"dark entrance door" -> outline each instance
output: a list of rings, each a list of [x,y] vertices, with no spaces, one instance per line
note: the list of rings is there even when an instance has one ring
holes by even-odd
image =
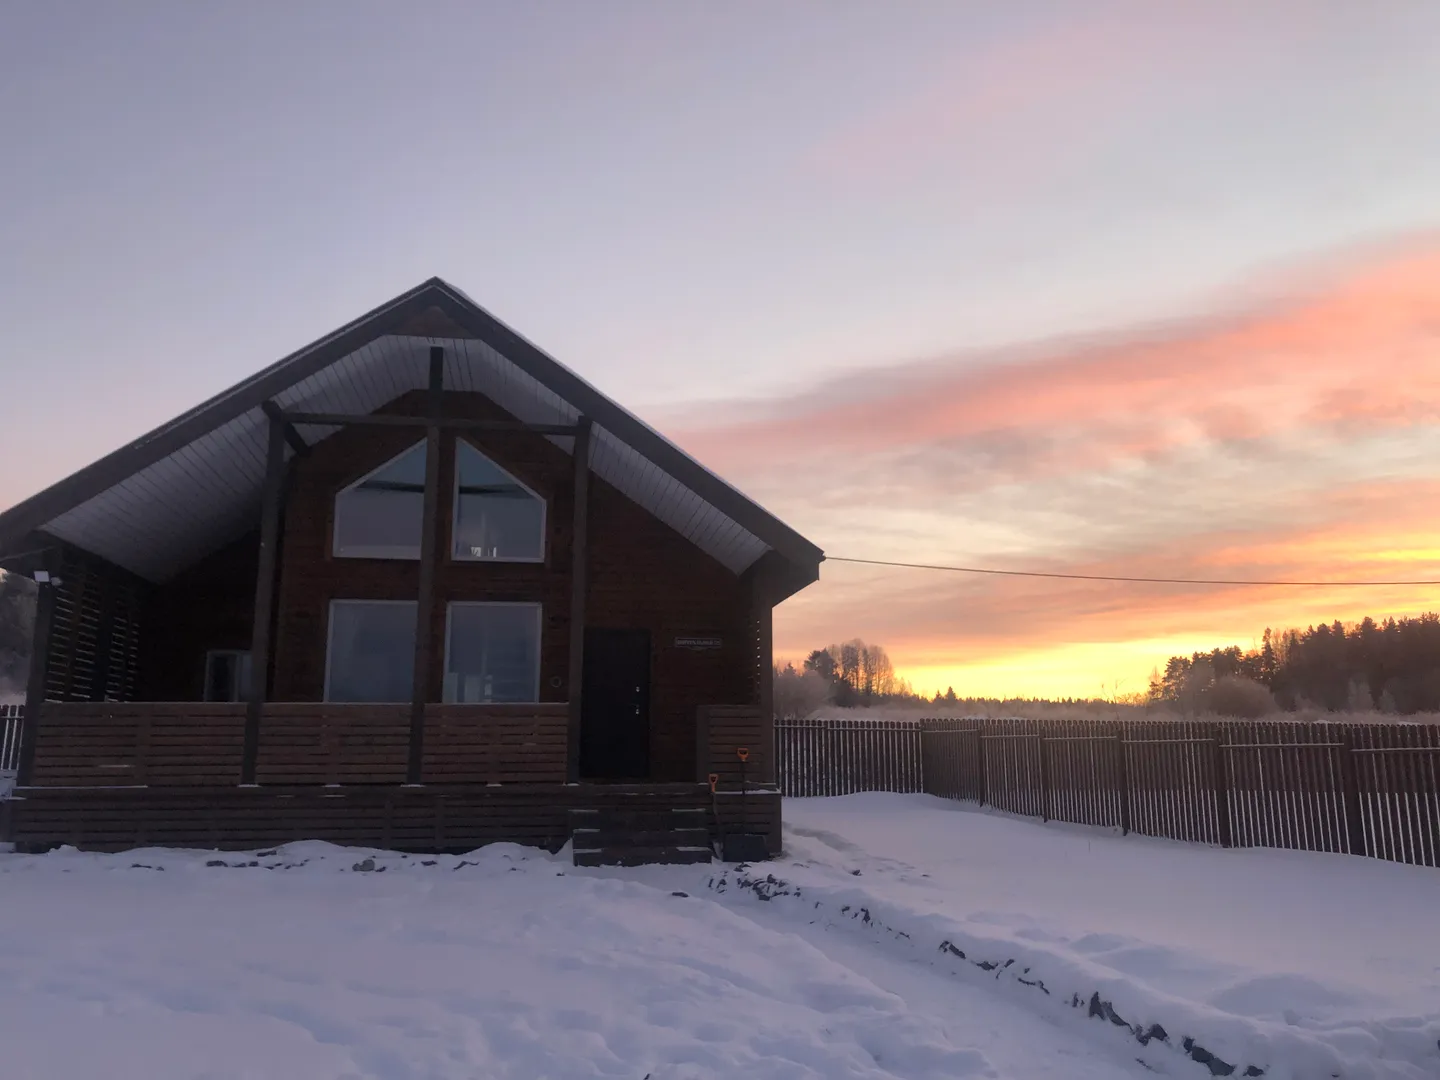
[[[649,773],[650,634],[647,630],[586,628],[585,632],[581,719],[580,774],[584,780],[646,779]]]

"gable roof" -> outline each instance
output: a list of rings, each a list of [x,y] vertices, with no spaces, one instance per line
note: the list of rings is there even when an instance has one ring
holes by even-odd
[[[812,579],[824,552],[444,281],[434,277],[0,514],[0,554],[30,544],[36,532],[59,538],[151,581],[161,581],[243,534],[257,518],[264,472],[267,418],[261,406],[270,401],[289,411],[368,414],[406,391],[426,386],[429,347],[444,345],[446,388],[482,392],[523,422],[570,425],[582,414],[592,419],[591,464],[593,471],[738,575],[771,551]],[[300,433],[312,444],[337,429],[305,427]],[[554,435],[551,440],[569,453],[572,440]]]

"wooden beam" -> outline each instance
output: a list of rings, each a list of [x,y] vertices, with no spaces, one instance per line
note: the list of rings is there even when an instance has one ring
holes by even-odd
[[[123,587],[120,583],[107,579],[101,583],[98,619],[95,630],[89,700],[93,702],[105,702],[112,668],[116,606],[119,602],[118,594]]]
[[[444,349],[440,346],[431,346],[426,417],[426,466],[415,634],[415,641],[407,784],[423,783],[425,707],[428,696],[432,649],[432,629],[436,599],[439,526],[441,442],[441,416],[444,405]]]
[[[772,587],[758,576],[752,583],[752,604],[757,633],[757,652],[758,700],[762,738],[764,744],[761,756],[762,768],[767,775],[758,775],[757,780],[766,783],[774,783],[774,741],[773,614]]]
[[[283,426],[285,439],[297,456],[304,456],[310,452],[311,447],[303,438],[296,429],[284,416],[280,408],[272,401],[266,401],[262,403],[262,410],[272,423],[278,419]]]
[[[569,404],[686,487],[793,562],[802,565],[816,565],[825,557],[820,549],[733,488],[631,414],[462,295],[457,294],[442,282],[437,306],[455,322]]]
[[[588,507],[589,455],[591,436],[591,420],[581,415],[576,426],[573,451],[573,506],[571,560],[571,591],[568,690],[569,708],[567,774],[568,781],[574,783],[579,781],[579,769],[584,661],[584,639],[588,582]]]
[[[250,656],[250,680],[246,691],[247,711],[244,731],[240,783],[255,784],[261,721],[267,686],[280,538],[284,479],[284,423],[277,415],[266,410],[269,416],[266,469],[262,498],[260,544],[255,588]]]
[[[503,432],[522,431],[546,435],[573,436],[577,433],[574,425],[552,424],[537,424],[515,421],[445,417],[416,416],[397,414],[357,414],[286,412],[282,416],[291,423],[299,425],[397,427],[437,427],[448,430]]]
[[[35,753],[42,708],[45,700],[48,671],[48,654],[56,600],[55,591],[57,587],[49,578],[58,564],[51,561],[49,572],[40,572],[37,576],[47,577],[44,582],[37,581],[38,595],[32,638],[30,661],[17,769],[16,787],[29,786],[33,777]]]

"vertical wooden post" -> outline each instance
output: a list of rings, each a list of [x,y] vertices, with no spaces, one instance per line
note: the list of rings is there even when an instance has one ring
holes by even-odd
[[[589,417],[581,416],[577,418],[573,449],[571,580],[567,690],[568,698],[568,721],[567,782],[576,783],[579,779],[584,661],[584,644],[588,582],[588,499],[589,464],[592,423]]]
[[[710,746],[711,715],[709,706],[701,705],[696,707],[696,778],[698,782],[706,782],[714,764],[711,759]]]
[[[1042,821],[1047,823],[1050,818],[1051,800],[1051,790],[1050,767],[1048,747],[1049,740],[1042,735],[1038,737],[1040,784],[1040,797]]]
[[[253,610],[249,684],[246,689],[247,708],[243,739],[240,783],[247,786],[255,783],[261,722],[266,695],[278,560],[284,476],[285,425],[275,408],[266,408],[269,420],[265,477],[262,494],[261,531]]]
[[[45,581],[37,581],[37,601],[32,634],[30,661],[17,767],[16,787],[28,786],[32,783],[37,737],[46,691],[49,646],[56,599],[55,592],[56,586],[50,578],[53,567],[49,572],[44,573]]]
[[[1355,855],[1369,855],[1361,812],[1359,788],[1352,734],[1348,729],[1341,738],[1342,746],[1339,750],[1340,760],[1340,773],[1346,822],[1348,853]]]
[[[426,463],[416,620],[407,783],[417,785],[423,782],[425,707],[429,694],[432,648],[432,627],[436,605],[439,517],[439,489],[442,448],[439,422],[444,408],[444,348],[433,345],[430,350],[426,419]]]
[[[1226,848],[1233,846],[1230,809],[1230,789],[1227,756],[1221,737],[1217,734],[1212,740],[1212,745],[1214,776],[1214,791],[1218,836],[1219,843]]]
[[[1123,734],[1115,736],[1118,767],[1119,809],[1120,823],[1122,830],[1122,835],[1127,835],[1130,830],[1130,792],[1127,757]]]
[[[100,587],[100,608],[94,643],[94,665],[92,671],[89,695],[90,702],[106,702],[111,672],[114,636],[115,611],[118,601],[118,593],[123,586],[114,580],[104,580]]]
[[[773,769],[774,745],[773,611],[767,577],[763,574],[757,574],[752,584],[752,608],[757,627],[757,691],[763,752],[757,779],[763,783],[774,782],[773,773],[766,772]]]
[[[976,757],[978,773],[978,803],[982,807],[986,804],[988,792],[987,788],[986,761],[984,729],[977,724],[976,741]]]

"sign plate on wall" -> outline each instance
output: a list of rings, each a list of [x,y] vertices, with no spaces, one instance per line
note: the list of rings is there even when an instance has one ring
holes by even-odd
[[[708,651],[722,648],[724,643],[720,636],[702,635],[679,635],[673,640],[676,647],[697,651]]]

